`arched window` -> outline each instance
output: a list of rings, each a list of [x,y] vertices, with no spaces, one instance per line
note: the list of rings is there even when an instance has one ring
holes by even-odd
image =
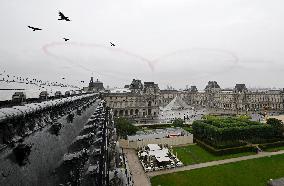
[[[114,112],[114,116],[117,117],[118,113],[118,111],[116,109]]]
[[[137,108],[135,111],[135,115],[138,115],[139,114],[139,110]]]

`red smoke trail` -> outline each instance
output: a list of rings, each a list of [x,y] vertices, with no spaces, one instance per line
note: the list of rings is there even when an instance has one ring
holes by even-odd
[[[213,73],[220,73],[228,71],[226,70],[230,70],[233,68],[237,65],[239,60],[237,56],[231,52],[226,50],[221,49],[199,48],[188,49],[178,50],[164,55],[157,58],[153,60],[150,60],[142,56],[133,53],[126,50],[115,47],[106,47],[108,46],[92,43],[85,43],[71,42],[65,43],[67,42],[53,42],[43,46],[42,48],[45,54],[53,57],[57,59],[66,61],[72,65],[76,65],[81,68],[87,71],[92,72],[96,72],[96,73],[117,78],[117,73],[116,75],[112,75],[107,73],[98,72],[90,69],[80,64],[75,63],[70,59],[66,57],[54,54],[48,50],[49,48],[57,46],[69,46],[90,47],[94,47],[103,48],[113,52],[116,52],[124,54],[138,59],[144,62],[148,65],[152,72],[154,72],[154,67],[156,64],[169,57],[186,53],[191,53],[195,51],[210,52],[214,52],[226,54],[232,57],[232,60],[228,61],[232,64],[229,68],[224,68],[219,71]],[[211,72],[210,74],[197,78],[203,78],[211,75]]]
[[[152,71],[154,71],[154,68],[152,64],[152,61],[144,57],[133,53],[123,49],[111,47],[107,47],[103,45],[94,44],[80,43],[79,44],[80,46],[95,47],[99,47],[107,49],[111,51],[116,52],[122,53],[129,56],[139,59],[142,61],[147,63],[151,70]]]
[[[239,58],[232,52],[227,50],[210,48],[193,48],[191,49],[184,49],[175,51],[161,56],[151,61],[152,65],[154,66],[158,63],[162,61],[162,60],[172,56],[175,56],[186,53],[191,53],[195,51],[210,52],[222,53],[232,57],[232,60],[229,61],[231,65],[227,68],[220,69],[219,71],[215,72],[214,73],[214,74],[218,74],[231,70],[238,65],[239,61]],[[191,78],[192,80],[194,79],[198,79],[207,77],[212,76],[213,73],[209,73],[209,74],[201,76],[199,76],[195,78]]]
[[[151,61],[152,65],[154,65],[159,62],[163,59],[176,55],[183,53],[191,53],[195,51],[213,52],[224,53],[232,57],[233,59],[233,60],[232,64],[237,65],[239,61],[239,58],[233,53],[229,51],[221,49],[205,48],[194,48],[190,49],[185,49],[179,50],[166,54],[155,59]]]
[[[89,68],[86,67],[80,64],[74,63],[73,60],[72,60],[67,57],[57,55],[49,51],[49,47],[50,48],[58,46],[71,46],[88,47],[93,48],[91,47],[103,48],[113,52],[116,52],[124,54],[138,59],[144,62],[146,62],[152,71],[154,70],[153,65],[152,67],[151,61],[141,56],[122,49],[110,47],[107,47],[103,45],[92,43],[86,43],[68,42],[69,43],[63,42],[51,42],[53,43],[49,43],[43,46],[42,49],[46,55],[53,57],[59,60],[63,60],[73,65],[75,65],[87,71],[92,72],[96,72],[96,73],[108,76],[116,77],[118,76],[111,75],[107,73],[98,72]]]

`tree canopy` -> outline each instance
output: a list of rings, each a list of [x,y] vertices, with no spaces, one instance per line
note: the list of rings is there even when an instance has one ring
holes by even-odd
[[[282,121],[275,118],[271,118],[267,119],[267,123],[266,121],[267,124],[272,126],[273,127],[278,129],[279,130],[283,131],[284,127],[283,122]]]
[[[136,133],[138,130],[138,128],[131,123],[128,119],[124,118],[116,118],[115,121],[117,132],[120,137],[126,139],[127,137],[127,135],[132,135],[136,134]]]
[[[173,122],[173,125],[176,127],[182,127],[184,123],[184,120],[180,118],[177,118],[179,119],[175,119]]]

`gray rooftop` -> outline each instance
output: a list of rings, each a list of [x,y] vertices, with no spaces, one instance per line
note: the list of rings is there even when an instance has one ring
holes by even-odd
[[[168,128],[164,129],[159,129],[143,131],[138,131],[136,135],[131,136],[127,136],[128,140],[130,141],[134,141],[148,139],[159,139],[167,137],[170,134],[176,134],[191,135],[191,134],[181,128]]]
[[[283,178],[272,180],[269,181],[267,185],[268,186],[284,186],[284,176]]]

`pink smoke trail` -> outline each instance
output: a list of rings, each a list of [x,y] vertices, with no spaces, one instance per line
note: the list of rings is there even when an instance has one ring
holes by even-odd
[[[42,47],[42,49],[46,55],[53,57],[60,60],[63,60],[73,65],[75,65],[87,71],[92,72],[96,72],[96,73],[108,76],[111,76],[107,73],[98,72],[89,68],[86,67],[81,64],[74,63],[73,60],[72,60],[67,57],[57,55],[49,51],[49,47],[50,48],[58,46],[70,46],[89,47],[94,47],[103,48],[109,50],[113,52],[118,52],[138,59],[147,63],[152,72],[154,70],[153,65],[152,67],[151,61],[141,56],[122,49],[110,47],[107,47],[103,45],[92,43],[85,43],[71,42],[65,43],[67,42],[54,42],[46,44]],[[114,77],[116,76],[111,75],[112,76]]]

